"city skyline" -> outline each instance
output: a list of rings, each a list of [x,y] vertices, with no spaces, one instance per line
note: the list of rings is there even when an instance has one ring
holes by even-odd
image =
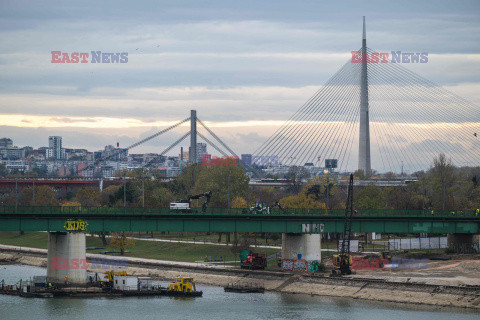
[[[19,145],[41,146],[44,137],[60,135],[69,147],[96,150],[118,142],[125,147],[187,116],[189,109],[198,109],[199,117],[239,154],[253,152],[351,57],[350,52],[360,47],[362,15],[367,17],[369,45],[379,51],[429,52],[429,61],[425,64],[411,64],[406,67],[477,104],[480,100],[479,17],[480,6],[475,2],[464,1],[456,4],[441,1],[433,8],[425,3],[415,4],[419,14],[414,14],[397,6],[378,2],[365,5],[349,2],[342,8],[308,3],[312,10],[305,10],[305,6],[277,5],[273,13],[266,4],[253,4],[248,11],[231,2],[215,2],[205,9],[192,4],[181,12],[172,4],[163,4],[156,17],[144,9],[114,10],[106,21],[100,9],[109,3],[78,9],[72,4],[68,13],[51,3],[38,7],[34,4],[19,15],[17,10],[21,3],[3,3],[4,27],[0,37],[3,41],[0,96],[0,135],[12,138]],[[50,63],[52,50],[70,52],[100,50],[106,52],[128,52],[128,63],[92,65],[54,64]],[[159,152],[181,135],[179,130],[168,136],[160,137],[132,151],[136,153]],[[144,24],[121,31],[122,27],[136,20],[134,12],[142,16]],[[86,25],[102,32],[98,33],[85,32]],[[15,24],[7,24],[8,19],[17,19]],[[223,12],[224,18],[218,19],[218,12]],[[461,125],[452,120],[451,126]],[[26,46],[23,37],[30,40]],[[411,140],[411,144],[423,142]]]

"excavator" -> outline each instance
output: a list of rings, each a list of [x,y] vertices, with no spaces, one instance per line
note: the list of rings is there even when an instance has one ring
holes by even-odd
[[[354,211],[353,206],[353,175],[351,173],[348,188],[348,193],[347,197],[345,213],[344,228],[340,250],[339,249],[339,254],[333,256],[333,267],[331,275],[332,276],[350,275],[352,273],[351,268],[353,262],[350,253],[350,240],[351,236],[352,216]]]
[[[110,271],[106,271],[105,274],[104,278],[106,279],[107,287],[112,287],[115,276],[126,276],[128,275],[126,271],[120,271],[108,270]]]
[[[278,207],[283,213],[284,211],[284,210],[281,205],[278,201],[273,204],[274,205],[268,206],[267,206],[265,202],[261,201],[256,201],[258,202],[255,202],[254,206],[248,209],[248,213],[253,214],[270,214],[272,209],[276,207]]]
[[[207,205],[210,200],[211,196],[211,191],[210,191],[196,195],[188,196],[187,199],[181,200],[175,202],[171,202],[170,204],[170,208],[171,210],[190,211],[191,208],[190,205],[191,200],[199,199],[201,198],[205,198],[205,200],[202,206],[202,212],[206,212]]]

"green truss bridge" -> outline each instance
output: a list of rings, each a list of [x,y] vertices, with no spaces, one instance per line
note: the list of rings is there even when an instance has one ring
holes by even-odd
[[[48,231],[52,232],[79,231],[89,232],[110,231],[165,231],[188,232],[256,232],[301,233],[343,232],[344,220],[344,210],[299,209],[280,211],[273,210],[271,214],[250,214],[247,209],[208,208],[204,213],[194,210],[187,212],[181,212],[159,207],[152,208],[132,207],[15,207],[2,206],[0,210],[0,231]],[[473,210],[437,211],[406,210],[359,210],[353,216],[352,232],[407,233],[452,233],[475,234],[480,232],[480,217]]]

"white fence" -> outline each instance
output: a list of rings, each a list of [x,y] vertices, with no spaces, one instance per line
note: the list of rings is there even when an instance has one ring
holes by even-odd
[[[359,252],[359,240],[350,240],[350,252]],[[342,240],[339,240],[338,243],[338,250],[340,253],[341,249]]]
[[[393,250],[391,251],[400,250],[423,249],[440,249],[447,248],[447,237],[429,237],[427,238],[409,238],[393,239],[389,239],[388,244],[388,250]]]

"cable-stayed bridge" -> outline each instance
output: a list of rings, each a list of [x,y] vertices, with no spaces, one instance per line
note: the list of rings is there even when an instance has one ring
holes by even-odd
[[[361,169],[368,173],[373,168],[385,172],[389,171],[400,172],[403,167],[411,172],[427,169],[425,164],[431,164],[434,157],[444,152],[458,166],[480,166],[480,142],[477,137],[480,119],[480,108],[436,84],[418,75],[399,64],[391,61],[374,63],[366,58],[376,52],[366,46],[366,29],[364,20],[364,27],[360,63],[347,62],[295,113],[254,153],[260,156],[276,156],[282,164],[300,166],[310,162],[321,166],[328,159],[338,159],[339,170]]]
[[[366,29],[364,21],[360,63],[349,60],[269,138],[253,153],[253,167],[268,167],[273,164],[267,159],[275,159],[275,165],[290,166],[302,166],[308,163],[323,168],[326,159],[335,159],[338,163],[338,171],[353,171],[360,168],[367,174],[373,169],[382,172],[413,172],[426,169],[440,153],[444,153],[457,166],[480,166],[480,127],[480,108],[429,80],[392,61],[374,63],[366,58],[376,52],[366,46]],[[155,166],[162,157],[190,136],[189,163],[198,163],[197,139],[204,141],[222,155],[236,156],[235,152],[197,117],[196,111],[192,110],[189,117],[126,148],[131,149],[190,122],[190,130],[181,136],[155,158],[146,163],[145,167]],[[96,161],[100,162],[109,158]]]
[[[445,153],[457,165],[480,165],[480,151],[476,130],[480,117],[480,108],[422,77],[395,63],[369,63],[365,57],[374,51],[366,47],[366,29],[364,24],[360,63],[348,62],[268,139],[253,154],[257,157],[276,157],[282,165],[299,166],[309,163],[320,165],[328,159],[337,160],[339,170],[361,169],[367,174],[374,168],[385,171],[399,171],[400,165],[411,171],[425,169],[425,165],[440,153]],[[47,278],[51,281],[62,281],[64,277],[80,283],[85,281],[86,274],[69,270],[57,272],[50,263],[51,256],[66,259],[85,259],[85,231],[173,231],[226,232],[282,232],[282,259],[295,259],[300,255],[307,260],[321,260],[321,232],[341,232],[344,227],[344,210],[314,210],[266,215],[259,215],[228,208],[212,208],[205,213],[187,212],[173,212],[168,208],[102,207],[65,209],[61,207],[3,207],[0,217],[0,230],[36,230],[49,231]],[[448,212],[403,211],[391,212],[381,211],[357,213],[353,219],[353,230],[358,232],[411,233],[450,233],[449,248],[473,243],[473,235],[480,230],[478,212],[470,210],[452,214]],[[190,130],[182,135],[156,157],[147,162],[144,167],[153,167],[171,150],[190,136],[189,163],[198,163],[197,137],[202,139],[222,155],[236,156],[235,152],[198,118],[193,109],[189,117],[129,146],[129,150],[190,122]],[[101,162],[120,155],[115,152],[89,166],[95,168]]]

